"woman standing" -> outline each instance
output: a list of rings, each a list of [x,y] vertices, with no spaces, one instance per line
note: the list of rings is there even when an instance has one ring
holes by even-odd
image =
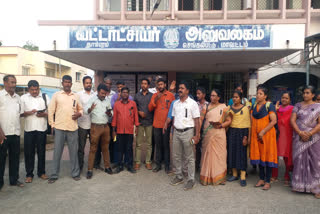
[[[235,91],[233,94],[233,105],[228,109],[232,116],[232,122],[228,130],[227,135],[227,148],[228,154],[227,152],[228,168],[232,168],[232,176],[228,178],[228,181],[231,182],[239,179],[238,176],[238,170],[240,170],[240,185],[242,186],[246,186],[246,180],[247,158],[247,147],[249,139],[250,134],[250,116],[249,109],[245,105],[241,104],[242,97],[242,93],[239,91]]]
[[[252,108],[252,122],[251,137],[250,154],[251,164],[259,164],[259,173],[260,179],[254,187],[263,187],[262,190],[269,190],[271,187],[270,183],[272,168],[277,168],[278,166],[277,150],[276,139],[276,131],[274,127],[277,121],[275,108],[273,104],[269,102],[266,102],[267,94],[267,90],[263,85],[259,85],[257,89],[257,93],[256,104]]]
[[[320,132],[320,104],[314,102],[313,100],[315,96],[315,90],[313,86],[306,86],[303,90],[303,102],[297,103],[294,108],[291,118],[291,123],[294,130],[293,145],[292,155],[294,168],[293,167],[292,182],[292,190],[299,192],[310,192],[314,194],[316,198],[320,199]]]
[[[277,112],[278,124],[279,136],[277,142],[277,151],[278,157],[283,157],[285,165],[285,173],[284,177],[285,181],[285,186],[289,186],[290,180],[289,172],[293,171],[292,170],[292,139],[293,131],[292,127],[290,123],[290,118],[292,113],[293,107],[294,106],[290,105],[291,100],[290,93],[288,92],[283,92],[281,98],[281,105],[277,102],[276,108]],[[271,181],[277,181],[278,177],[278,168],[273,168],[272,171],[272,176]]]
[[[201,164],[200,181],[202,185],[206,185],[210,184],[213,185],[224,184],[225,182],[227,170],[226,161],[227,157],[226,144],[226,135],[225,128],[231,124],[231,118],[227,114],[226,109],[226,105],[219,103],[220,97],[221,99],[221,94],[219,90],[215,89],[211,93],[211,102],[208,106],[206,110],[204,126]]]

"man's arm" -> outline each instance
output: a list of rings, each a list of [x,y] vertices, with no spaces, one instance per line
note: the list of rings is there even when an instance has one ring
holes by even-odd
[[[54,116],[56,109],[56,104],[57,106],[56,99],[56,94],[54,94],[50,103],[48,107],[48,122],[51,127],[54,128]]]
[[[155,100],[156,94],[153,94],[153,95],[150,102],[149,101],[148,108],[150,112],[154,111],[154,110],[156,107]]]
[[[0,128],[0,146],[6,138],[4,133],[1,127]]]

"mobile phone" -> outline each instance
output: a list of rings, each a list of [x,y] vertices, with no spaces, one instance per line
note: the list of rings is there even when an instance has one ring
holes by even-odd
[[[37,113],[44,113],[46,111],[44,110],[38,110]]]
[[[194,145],[195,144],[194,139],[191,139],[190,142],[191,145]]]

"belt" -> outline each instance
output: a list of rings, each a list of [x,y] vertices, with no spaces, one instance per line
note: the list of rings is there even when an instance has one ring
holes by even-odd
[[[105,127],[109,125],[107,124],[101,124],[91,123],[92,126],[101,126]]]
[[[176,131],[180,132],[184,132],[194,128],[195,127],[190,127],[183,129],[179,129],[175,128]]]

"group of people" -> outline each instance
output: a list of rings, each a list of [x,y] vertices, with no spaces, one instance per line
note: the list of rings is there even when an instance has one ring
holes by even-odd
[[[80,175],[84,167],[84,149],[89,138],[90,147],[86,179],[92,179],[94,168],[103,170],[108,174],[120,173],[125,168],[132,173],[136,173],[142,166],[141,156],[143,143],[146,147],[145,168],[156,173],[162,170],[163,164],[166,174],[176,174],[171,181],[172,186],[186,182],[183,189],[188,190],[195,186],[195,171],[200,170],[200,184],[205,185],[223,185],[227,182],[240,180],[240,186],[246,186],[248,156],[253,169],[259,168],[259,179],[255,186],[269,191],[271,183],[278,179],[278,159],[282,156],[286,166],[285,177],[285,186],[291,185],[294,191],[312,193],[320,199],[320,117],[320,104],[315,103],[315,89],[311,86],[306,86],[303,90],[303,101],[292,107],[290,92],[283,92],[280,103],[274,105],[267,100],[268,90],[262,85],[258,85],[255,103],[251,103],[242,95],[242,86],[237,86],[227,107],[222,101],[222,94],[217,88],[210,91],[210,102],[206,102],[206,90],[200,86],[196,91],[197,103],[190,94],[190,85],[183,81],[179,84],[175,94],[175,84],[171,84],[169,91],[164,79],[158,77],[155,88],[150,88],[150,79],[144,77],[141,81],[141,90],[132,98],[129,89],[122,81],[117,82],[117,93],[111,90],[112,80],[106,77],[103,83],[99,84],[96,92],[92,92],[92,78],[88,76],[83,77],[83,91],[76,93],[72,92],[72,78],[66,74],[62,79],[63,90],[54,94],[51,100],[46,94],[41,93],[39,83],[32,79],[28,84],[28,93],[20,97],[15,93],[16,79],[14,75],[6,75],[3,80],[4,88],[0,93],[0,190],[4,183],[3,178],[7,152],[9,156],[9,175],[10,185],[24,187],[23,183],[19,181],[20,117],[24,117],[24,147],[26,174],[25,183],[31,183],[34,176],[35,151],[37,151],[38,159],[37,175],[52,184],[58,180],[62,153],[66,141],[68,145],[72,178],[77,181],[81,179]],[[54,134],[54,145],[53,164],[50,176],[45,175],[45,146],[48,129]],[[136,136],[135,154],[133,150],[134,136]],[[101,155],[104,163],[104,169],[100,165]],[[172,134],[172,149],[170,145],[170,134]],[[152,169],[153,159],[155,164]]]

